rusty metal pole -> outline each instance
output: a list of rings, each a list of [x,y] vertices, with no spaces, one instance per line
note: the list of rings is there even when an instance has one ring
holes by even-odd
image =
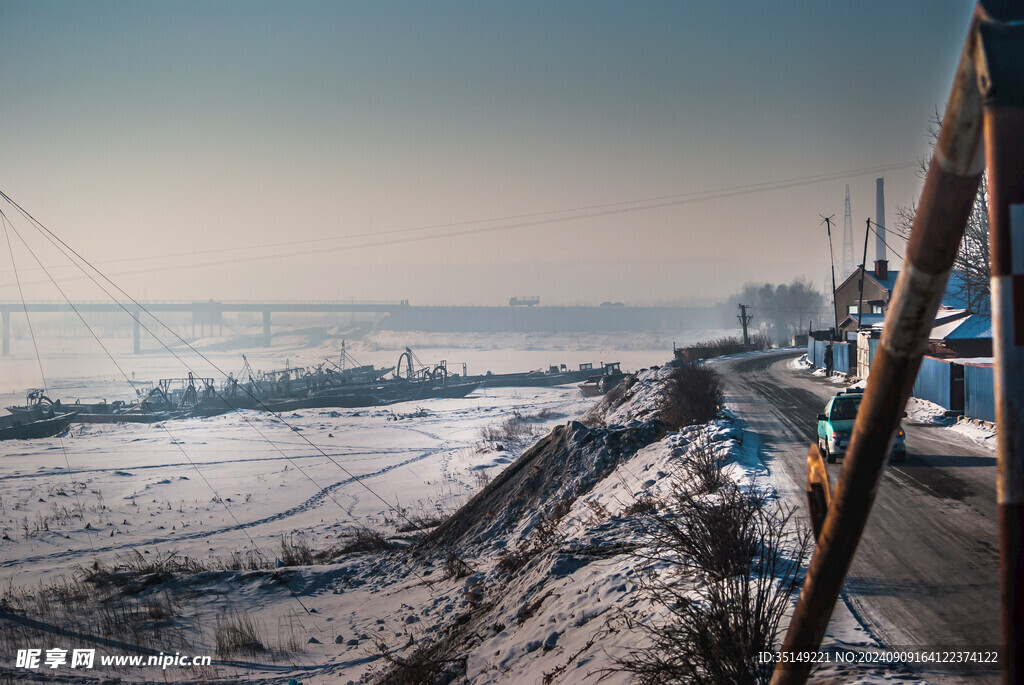
[[[999,21],[980,26],[983,61],[979,65],[979,79],[984,105],[984,132],[989,186],[989,227],[995,363],[995,397],[998,463],[997,491],[1000,541],[1000,578],[1002,599],[1003,683],[1024,684],[1024,550],[1024,414],[1024,31],[1022,7],[997,3],[988,9]]]
[[[979,185],[983,164],[981,100],[976,79],[977,27],[986,17],[980,6],[975,9],[925,183],[900,274],[840,475],[793,617],[784,640],[781,657],[791,661],[777,664],[771,681],[775,685],[805,682],[813,664],[795,659],[801,652],[818,650],[870,512],[892,440],[910,394],[948,277]]]

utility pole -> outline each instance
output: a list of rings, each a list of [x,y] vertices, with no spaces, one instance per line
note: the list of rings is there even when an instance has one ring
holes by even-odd
[[[754,316],[747,313],[747,307],[750,305],[739,304],[740,313],[737,317],[742,325],[743,331],[743,341],[744,345],[749,345],[748,325]]]
[[[834,319],[833,338],[838,334],[838,315],[836,299],[835,263],[831,235],[831,225],[834,215],[828,216],[818,215],[822,217],[822,223],[826,225],[829,240],[830,256],[830,262],[832,277],[833,311],[834,315]]]
[[[866,255],[868,244],[868,239],[870,232],[871,219],[869,217],[866,222],[865,236],[863,258],[863,263],[861,266],[859,289],[858,316],[858,329],[862,328],[863,298],[864,279],[866,268]]]

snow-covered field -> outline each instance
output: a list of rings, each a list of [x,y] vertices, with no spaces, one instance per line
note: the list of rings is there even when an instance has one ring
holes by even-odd
[[[222,556],[257,546],[272,556],[279,536],[299,530],[314,538],[331,538],[354,527],[382,525],[401,509],[414,516],[449,512],[515,455],[481,443],[481,430],[499,424],[514,411],[545,416],[528,424],[536,435],[579,414],[594,402],[581,398],[575,387],[479,389],[464,399],[442,399],[364,410],[304,410],[277,417],[253,411],[150,425],[77,425],[62,439],[0,442],[0,524],[4,538],[0,552],[0,582],[20,582],[63,572],[72,564],[108,558],[133,547],[153,553],[170,549],[199,558]],[[672,351],[652,347],[662,340],[633,336],[618,350],[612,337],[439,335],[385,333],[345,344],[349,352],[365,364],[393,367],[405,341],[421,343],[416,352],[426,364],[446,359],[454,373],[466,362],[468,373],[523,371],[563,363],[621,361],[625,370],[662,362]],[[133,391],[115,366],[91,341],[43,340],[43,370],[51,396],[67,400],[130,399]],[[187,349],[175,352],[187,366],[169,354],[114,354],[117,364],[137,380],[214,374],[241,368],[241,352],[221,350],[231,338],[208,338],[192,343],[206,359]],[[293,367],[338,359],[342,338],[282,333],[272,347],[246,351],[253,369]],[[0,359],[0,377],[11,390],[0,397],[4,406],[23,402],[26,388],[42,386],[39,364],[24,355],[27,340],[20,355]]]
[[[149,573],[128,587],[140,601],[171,601],[184,628],[173,640],[145,645],[150,649],[214,656],[214,665],[203,670],[119,669],[115,675],[126,680],[346,683],[368,678],[428,645],[446,645],[455,658],[438,666],[453,669],[463,683],[630,682],[634,677],[616,668],[616,660],[645,642],[622,622],[626,613],[658,621],[659,613],[638,590],[643,583],[636,549],[645,538],[636,503],[669,494],[696,444],[707,441],[726,459],[725,473],[743,487],[773,493],[772,475],[757,459],[756,446],[744,445],[742,423],[727,413],[710,425],[670,434],[639,449],[627,447],[656,411],[665,369],[643,372],[629,401],[603,418],[606,428],[592,429],[572,421],[594,404],[571,387],[478,390],[465,399],[432,401],[372,410],[307,410],[276,417],[251,411],[148,426],[81,426],[62,439],[1,443],[0,510],[5,537],[0,543],[0,583],[12,597],[75,573],[74,566],[110,568],[138,553],[143,561],[190,557],[201,572]],[[578,468],[536,463],[515,477],[530,479],[533,469],[548,469],[544,499],[536,505],[515,498],[490,510],[484,497],[475,517],[458,525],[488,529],[487,535],[463,535],[457,548],[441,537],[434,554],[408,547],[407,523],[448,516],[474,493],[493,490],[503,470],[527,445],[556,426]],[[450,348],[497,372],[583,361],[616,360],[633,369],[667,362],[671,349],[574,349],[568,340],[563,349],[523,351]],[[869,649],[876,646],[842,605],[834,614],[825,646]],[[228,628],[247,623],[262,649],[232,659],[218,656],[217,644]],[[369,528],[398,546],[390,551],[338,554],[337,547]],[[282,539],[333,552],[315,565],[282,564]],[[883,670],[864,675],[835,667],[822,675],[867,683],[906,680],[906,674]],[[527,429],[506,440],[484,438],[484,429],[499,427],[516,411]],[[333,353],[333,343],[291,351],[292,366]],[[61,636],[33,648],[96,646]],[[232,567],[231,560],[255,557],[271,562],[258,569]],[[368,346],[355,352],[363,363],[381,364]],[[451,351],[445,347],[420,350],[424,362]],[[162,372],[155,359],[142,372]],[[99,648],[100,652],[130,654],[133,650]],[[112,676],[114,671],[95,670],[90,676]]]
[[[280,555],[282,536],[320,550],[350,538],[354,531],[371,529],[391,536],[408,522],[448,515],[518,454],[517,450],[555,425],[576,417],[594,403],[570,387],[480,389],[463,399],[441,399],[362,410],[305,410],[277,417],[252,411],[150,425],[77,425],[63,438],[0,442],[0,583],[6,587],[27,587],[71,575],[76,566],[114,565],[137,552],[146,558],[187,557],[214,569],[234,558],[265,558],[272,563]],[[456,373],[465,362],[470,373],[520,371],[563,363],[619,361],[629,370],[665,360],[672,349],[645,349],[642,336],[635,336],[618,350],[613,339],[550,338],[525,345],[523,336],[496,336],[497,341],[517,347],[484,347],[482,335],[441,340],[433,336],[416,350],[425,363],[446,359]],[[82,341],[44,341],[42,367],[51,396],[74,400],[131,398],[131,389],[114,363]],[[190,351],[177,351],[187,367],[168,354],[115,354],[117,364],[136,380],[216,374],[215,368],[238,371],[241,353],[221,351],[230,340],[207,339],[194,342],[207,361]],[[339,355],[341,338],[279,335],[274,348],[250,350],[247,357],[255,370],[313,364]],[[23,401],[26,388],[43,386],[37,361],[22,354],[0,359],[0,377],[11,392],[2,397],[4,405]],[[363,363],[393,366],[402,347],[395,333],[383,339],[349,342],[346,348]],[[483,440],[483,429],[498,427],[516,411],[526,417],[524,432],[510,441]],[[272,627],[297,611],[310,618],[288,594],[280,606],[257,613],[260,621]],[[237,596],[211,606],[251,611],[273,602],[257,593],[248,598]],[[327,620],[316,620],[321,641],[335,645]],[[352,604],[361,621],[378,611]],[[410,596],[402,600],[425,610],[424,599]],[[376,630],[364,625],[359,634]]]
[[[401,508],[418,517],[453,511],[487,477],[515,457],[482,442],[481,430],[499,423],[512,412],[546,415],[528,425],[538,433],[579,414],[588,405],[574,387],[482,389],[463,399],[442,399],[359,410],[306,410],[275,416],[255,411],[241,411],[210,418],[128,425],[80,424],[62,438],[4,443],[3,469],[0,473],[0,512],[4,536],[0,569],[1,582],[25,583],[65,571],[71,564],[107,561],[132,548],[155,554],[171,550],[200,559],[259,549],[273,560],[282,534],[300,533],[323,543],[361,526],[385,528]],[[84,518],[70,515],[82,509]]]

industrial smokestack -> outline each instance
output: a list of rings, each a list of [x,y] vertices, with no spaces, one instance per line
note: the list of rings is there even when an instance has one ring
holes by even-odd
[[[884,178],[878,178],[876,181],[876,216],[875,220],[876,228],[876,261],[888,261],[887,250],[885,239],[886,234],[885,227],[884,192]]]

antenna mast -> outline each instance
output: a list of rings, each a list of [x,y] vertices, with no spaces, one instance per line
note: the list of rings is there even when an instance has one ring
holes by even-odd
[[[850,191],[849,186],[847,183],[845,198],[844,229],[842,267],[841,276],[844,280],[852,274],[854,270],[853,228],[851,212]]]

